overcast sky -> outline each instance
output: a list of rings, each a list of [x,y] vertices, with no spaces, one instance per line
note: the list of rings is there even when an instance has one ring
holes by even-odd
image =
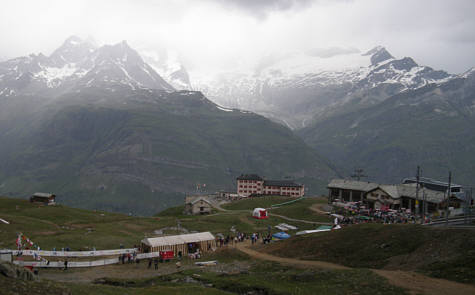
[[[265,61],[264,57],[275,56],[294,51],[319,52],[326,54],[328,48],[337,48],[367,50],[377,45],[383,45],[396,57],[412,56],[418,63],[454,73],[463,72],[475,65],[475,1],[470,0],[258,0],[133,0],[69,1],[65,0],[41,1],[37,0],[2,1],[0,13],[0,57],[12,57],[41,52],[48,55],[70,35],[91,36],[99,43],[114,43],[125,39],[133,47],[151,49],[165,48],[178,52],[188,68],[198,72],[226,71],[238,66],[251,66]]]

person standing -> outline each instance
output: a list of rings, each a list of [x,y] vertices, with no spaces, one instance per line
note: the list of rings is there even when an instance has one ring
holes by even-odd
[[[64,262],[64,270],[67,270],[68,266],[68,262],[67,258]]]

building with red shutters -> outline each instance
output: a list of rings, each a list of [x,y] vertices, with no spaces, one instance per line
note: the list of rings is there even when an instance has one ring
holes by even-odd
[[[305,192],[303,184],[298,184],[291,180],[265,180],[256,174],[241,174],[237,179],[237,192],[240,197],[248,197],[252,195],[275,195],[295,197],[303,197]]]

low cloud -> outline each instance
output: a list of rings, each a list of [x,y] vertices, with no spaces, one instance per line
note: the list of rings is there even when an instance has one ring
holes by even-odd
[[[330,47],[326,48],[314,48],[306,51],[306,55],[324,58],[329,58],[334,56],[347,54],[356,53],[360,53],[360,50],[356,48],[350,47],[351,48],[335,47]]]
[[[268,14],[272,12],[281,11],[296,10],[305,8],[318,0],[211,0],[227,8],[236,9],[240,10],[257,18],[260,19],[266,18]]]

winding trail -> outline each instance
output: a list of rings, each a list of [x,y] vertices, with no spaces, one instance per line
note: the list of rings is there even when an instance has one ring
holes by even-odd
[[[431,278],[421,274],[413,272],[373,269],[371,271],[387,279],[390,284],[409,290],[410,294],[444,295],[451,295],[455,294],[460,295],[471,295],[475,294],[475,286],[455,282],[442,279]],[[250,248],[249,242],[236,244],[236,248],[254,258],[276,262],[297,267],[313,267],[332,270],[349,270],[352,268],[341,265],[328,262],[304,260],[280,257],[260,252]]]

